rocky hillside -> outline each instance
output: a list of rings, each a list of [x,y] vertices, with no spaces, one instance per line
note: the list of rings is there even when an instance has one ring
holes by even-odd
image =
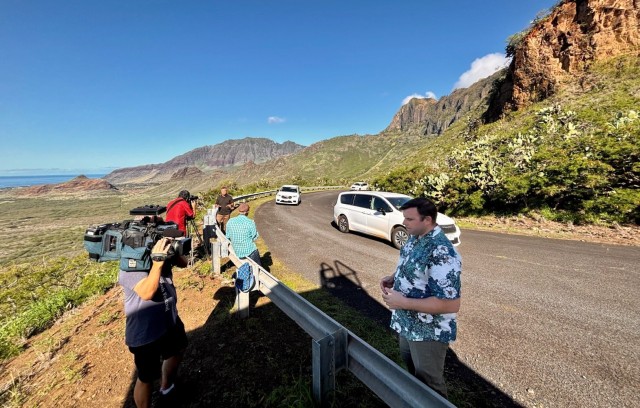
[[[640,48],[640,2],[636,0],[564,0],[559,3],[548,16],[537,22],[529,29],[512,37],[510,46],[513,57],[504,82],[492,99],[486,118],[494,121],[505,111],[519,109],[533,102],[542,100],[556,93],[562,88],[565,81],[582,75],[589,66],[596,62],[624,54],[638,55]],[[583,81],[582,86],[587,90],[592,85]]]
[[[265,138],[245,138],[238,140],[227,140],[221,143],[197,148],[174,158],[164,163],[147,165],[118,169],[107,175],[105,179],[115,184],[154,182],[165,181],[184,172],[193,175],[197,170],[205,171],[236,166],[251,162],[260,163],[300,151],[304,146],[288,141],[280,144]]]
[[[54,194],[63,194],[89,192],[112,191],[117,191],[117,188],[105,180],[101,179],[91,179],[83,175],[81,175],[69,181],[56,184],[48,184],[19,188],[14,191],[14,195],[27,197]]]
[[[430,98],[423,99],[414,98],[400,108],[393,118],[390,124],[384,132],[396,131],[414,133],[425,135],[440,135],[452,124],[470,111],[487,102],[488,97],[497,78],[504,75],[504,69],[488,77],[477,82],[468,88],[458,89],[438,100]]]

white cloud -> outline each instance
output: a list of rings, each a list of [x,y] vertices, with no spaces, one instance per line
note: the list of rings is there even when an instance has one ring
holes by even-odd
[[[281,118],[276,116],[269,116],[267,120],[268,124],[278,124],[283,123],[287,120],[285,118]]]
[[[468,87],[479,80],[489,76],[508,65],[510,61],[504,54],[498,53],[493,53],[484,56],[473,61],[470,69],[462,74],[454,85],[453,89],[464,88]]]
[[[415,94],[410,95],[404,98],[402,102],[402,105],[404,105],[414,98],[421,99],[428,99],[426,98],[438,99],[434,93],[430,91],[426,91],[425,95]]]

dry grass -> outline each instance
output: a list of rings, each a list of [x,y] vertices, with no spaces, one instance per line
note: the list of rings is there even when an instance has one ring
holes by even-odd
[[[33,262],[42,259],[60,256],[72,256],[83,250],[83,242],[82,238],[86,228],[90,225],[123,220],[130,217],[129,210],[137,206],[152,203],[165,205],[169,199],[165,197],[154,197],[138,194],[123,194],[105,193],[64,195],[40,197],[17,197],[9,192],[0,193],[0,266],[12,263]]]

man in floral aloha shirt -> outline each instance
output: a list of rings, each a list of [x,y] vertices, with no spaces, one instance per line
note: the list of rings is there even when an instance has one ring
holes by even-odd
[[[443,374],[445,358],[449,343],[455,341],[457,332],[456,315],[460,307],[461,271],[461,257],[436,223],[437,209],[432,202],[424,198],[414,198],[400,207],[404,216],[404,224],[410,237],[401,250],[398,264],[395,274],[382,278],[380,284],[383,300],[392,311],[392,315],[390,327],[398,333],[401,355],[410,372],[423,382],[446,398],[447,392]]]

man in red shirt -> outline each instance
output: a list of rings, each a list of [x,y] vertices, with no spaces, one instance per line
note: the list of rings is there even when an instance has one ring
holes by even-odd
[[[182,190],[177,198],[171,201],[167,205],[167,209],[166,220],[167,222],[171,221],[177,224],[179,230],[186,234],[186,220],[194,218],[194,212],[190,200],[190,193],[186,190]]]

